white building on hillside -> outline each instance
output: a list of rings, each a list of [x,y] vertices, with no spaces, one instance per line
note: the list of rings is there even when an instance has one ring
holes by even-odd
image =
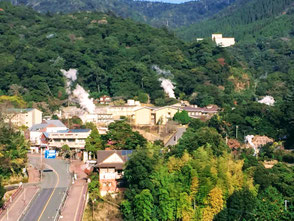
[[[221,34],[212,34],[212,39],[216,44],[218,46],[223,47],[227,47],[231,46],[235,44],[235,39],[233,38],[223,38],[223,35]]]
[[[22,126],[31,127],[35,124],[40,124],[42,121],[42,113],[40,110],[33,108],[21,109],[17,109],[13,108],[7,110],[7,113],[5,113],[5,122],[7,123],[11,123],[16,126]]]

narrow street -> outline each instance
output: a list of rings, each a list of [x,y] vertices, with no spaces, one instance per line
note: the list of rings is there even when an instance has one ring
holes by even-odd
[[[70,185],[71,177],[68,169],[69,165],[66,161],[59,159],[43,159],[44,168],[43,169],[43,176],[41,185],[41,189],[36,197],[25,214],[20,220],[25,221],[35,221],[56,220],[59,214],[62,204],[62,202],[66,194],[67,190]],[[40,156],[36,155],[30,155],[29,159],[31,164],[37,167],[40,167]]]

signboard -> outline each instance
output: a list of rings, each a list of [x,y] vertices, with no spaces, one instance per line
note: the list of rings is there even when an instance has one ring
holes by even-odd
[[[56,150],[45,150],[45,158],[48,159],[55,159],[56,157]]]

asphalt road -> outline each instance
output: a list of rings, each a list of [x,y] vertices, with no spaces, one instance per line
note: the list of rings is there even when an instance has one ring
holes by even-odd
[[[172,145],[170,146],[176,145],[178,141],[182,136],[183,134],[186,130],[186,128],[178,128],[176,132],[165,145],[166,146]]]
[[[34,200],[24,216],[19,220],[24,221],[51,221],[55,220],[58,216],[59,210],[61,206],[62,200],[65,196],[68,187],[69,187],[71,179],[68,170],[68,165],[65,161],[58,159],[43,159],[44,164],[43,169],[48,172],[43,172],[43,177],[41,185],[41,189],[39,193]],[[35,165],[38,168],[40,168],[40,156],[30,156],[29,159],[31,164]]]

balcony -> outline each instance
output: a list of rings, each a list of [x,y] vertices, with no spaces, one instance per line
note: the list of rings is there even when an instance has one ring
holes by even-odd
[[[72,148],[84,149],[85,145],[85,142],[56,142],[52,141],[54,142],[49,142],[49,147],[53,147],[60,148],[64,145],[68,145],[71,149]]]

